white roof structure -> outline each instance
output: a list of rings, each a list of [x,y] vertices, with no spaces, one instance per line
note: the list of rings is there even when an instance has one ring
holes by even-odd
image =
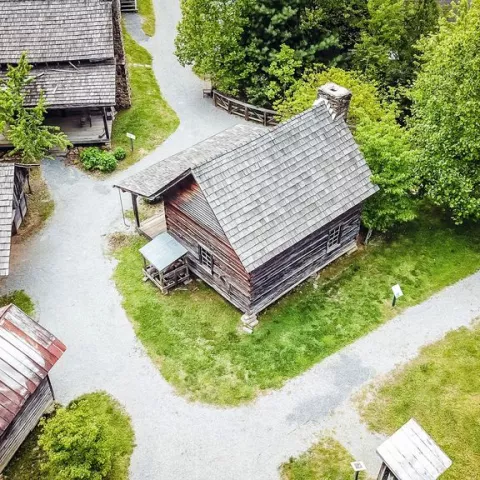
[[[411,419],[388,439],[383,444],[378,447],[377,452],[385,464],[398,480],[435,480],[451,466],[452,462],[433,440],[420,426],[414,419]]]

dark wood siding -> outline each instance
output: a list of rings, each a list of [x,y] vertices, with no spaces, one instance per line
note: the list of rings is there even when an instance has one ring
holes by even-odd
[[[251,282],[252,296],[251,311],[259,312],[309,276],[351,249],[356,246],[356,239],[360,226],[361,206],[352,209],[270,260],[251,273]],[[341,225],[341,236],[339,246],[327,252],[327,246],[329,231],[337,225]]]
[[[54,400],[50,385],[47,377],[42,382],[31,396],[29,397],[20,411],[5,431],[0,437],[0,471],[1,473],[22,443],[37,424],[44,412],[52,405]]]
[[[202,279],[238,308],[243,311],[249,311],[250,305],[250,283],[249,276],[227,239],[197,184],[189,179],[164,197],[165,216],[167,225],[167,231],[188,249],[188,263],[192,272]],[[213,254],[214,259],[213,272],[206,268],[200,262],[200,247],[205,248]]]

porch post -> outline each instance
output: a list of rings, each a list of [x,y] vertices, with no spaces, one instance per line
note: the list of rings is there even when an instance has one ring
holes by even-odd
[[[103,108],[103,120],[106,136],[107,140],[110,140],[110,133],[108,128],[108,124],[106,110],[104,106]]]
[[[132,197],[132,204],[136,227],[139,229],[140,227],[140,220],[138,208],[137,197],[138,196],[132,193],[131,195]]]

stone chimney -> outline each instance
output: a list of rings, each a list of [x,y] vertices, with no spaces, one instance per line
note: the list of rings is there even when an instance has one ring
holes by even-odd
[[[323,100],[326,101],[334,118],[343,118],[346,122],[347,115],[352,97],[352,93],[347,89],[334,83],[330,82],[319,88],[317,99],[314,105],[316,105]]]

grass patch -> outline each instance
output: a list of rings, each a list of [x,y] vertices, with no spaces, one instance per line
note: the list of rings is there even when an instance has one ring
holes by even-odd
[[[112,471],[104,480],[127,480],[130,459],[134,446],[134,435],[129,416],[124,411],[120,404],[111,396],[103,392],[94,392],[75,399],[71,404],[81,402],[92,410],[92,417],[99,416],[108,417],[109,427],[115,435],[116,441],[116,453]],[[12,459],[4,472],[5,480],[40,480],[45,479],[45,473],[41,471],[40,465],[46,460],[45,454],[38,444],[38,440],[42,433],[43,429],[42,425],[38,425],[30,434]],[[45,417],[47,421],[56,415],[53,413]]]
[[[33,316],[35,312],[35,307],[32,299],[28,296],[24,290],[17,290],[5,295],[0,296],[0,307],[8,305],[12,303],[25,312],[28,316]]]
[[[153,3],[153,0],[138,0],[137,3],[138,11],[142,18],[142,29],[146,35],[152,37],[155,33],[155,15]]]
[[[361,408],[363,417],[371,429],[391,435],[413,416],[433,438],[453,461],[453,465],[441,478],[445,480],[480,480],[480,474],[480,375],[480,326],[477,322],[473,329],[464,328],[451,332],[442,340],[423,349],[416,359],[394,373],[391,378],[375,388],[373,392],[368,392],[368,399]]]
[[[429,218],[424,218],[396,232],[390,240],[378,237],[368,247],[349,257],[343,258],[323,270],[315,282],[307,281],[260,316],[260,325],[251,337],[238,332],[240,313],[206,285],[196,282],[186,291],[178,290],[165,297],[149,283],[141,281],[143,261],[138,251],[145,241],[135,236],[123,242],[114,254],[119,261],[113,278],[124,299],[123,306],[135,325],[137,334],[159,366],[164,377],[189,398],[215,404],[232,405],[251,400],[261,391],[282,386],[285,381],[301,373],[316,363],[399,313],[402,308],[421,302],[442,288],[476,271],[480,266],[480,226],[457,228]],[[391,305],[391,286],[399,282],[405,294],[394,309]]]
[[[45,223],[53,214],[55,205],[48,187],[46,183],[40,168],[33,168],[30,173],[30,183],[32,190],[32,194],[27,193],[27,203],[28,209],[27,214],[19,230],[18,235],[12,237],[12,243],[19,243],[23,241],[39,231]]]
[[[340,480],[353,478],[351,463],[355,460],[344,447],[338,442],[332,438],[326,437],[321,440],[306,452],[297,458],[290,458],[289,462],[284,463],[280,468],[282,480]],[[367,478],[364,471],[359,476],[359,480],[363,480]]]
[[[113,124],[112,141],[113,148],[122,147],[127,151],[127,158],[118,164],[118,169],[124,169],[136,162],[158,146],[175,131],[179,124],[179,120],[177,116],[167,103],[162,96],[152,68],[152,58],[149,52],[134,41],[124,28],[124,37],[132,97],[132,107],[118,113]],[[129,139],[125,136],[127,132],[135,134],[136,138],[133,152],[131,152]]]

